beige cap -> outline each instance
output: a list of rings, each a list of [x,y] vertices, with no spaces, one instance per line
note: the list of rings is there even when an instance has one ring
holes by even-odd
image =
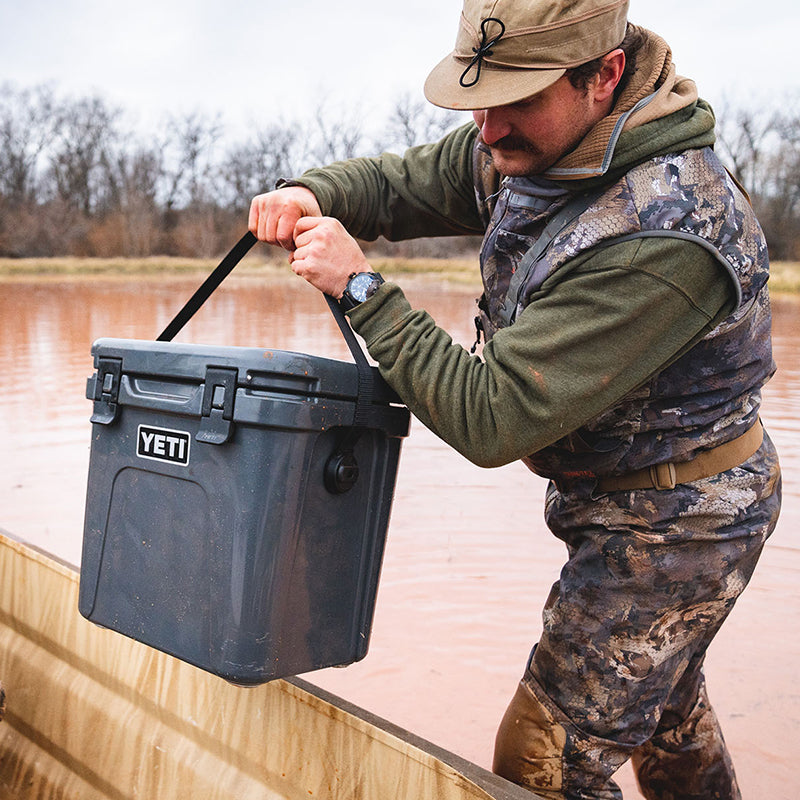
[[[617,48],[625,36],[629,0],[483,0],[465,0],[454,51],[435,67],[425,83],[425,94],[429,101],[438,106],[461,110],[486,108],[514,103],[538,93],[559,79],[567,70],[604,55]]]

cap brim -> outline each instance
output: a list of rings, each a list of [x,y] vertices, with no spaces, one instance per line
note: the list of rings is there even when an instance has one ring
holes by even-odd
[[[430,102],[440,107],[457,110],[475,110],[511,104],[535,95],[554,83],[566,73],[566,69],[521,69],[493,67],[485,63],[481,67],[479,80],[473,86],[463,87],[460,82],[467,66],[465,62],[456,58],[451,53],[432,70],[425,83],[424,89],[425,95]],[[475,66],[467,75],[467,81],[475,77]]]

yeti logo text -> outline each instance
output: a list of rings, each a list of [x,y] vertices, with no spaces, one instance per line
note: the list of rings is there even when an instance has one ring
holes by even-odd
[[[137,444],[137,456],[144,458],[182,465],[189,465],[190,435],[186,432],[140,425],[138,429]]]

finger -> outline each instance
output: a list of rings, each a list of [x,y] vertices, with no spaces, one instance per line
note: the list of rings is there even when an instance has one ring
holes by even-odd
[[[301,212],[295,206],[282,213],[277,215],[274,224],[274,240],[285,249],[290,250],[294,249],[296,245],[295,238],[295,229],[297,221],[301,218]]]
[[[248,223],[248,230],[256,236],[258,231],[259,212],[257,203],[258,197],[252,199],[249,210]]]
[[[267,206],[266,195],[260,195],[253,198],[250,205],[248,221],[248,229],[261,240],[264,240],[264,225],[267,213]]]
[[[260,221],[259,234],[262,240],[271,244],[276,244],[277,215],[274,209],[270,207],[262,214]]]
[[[293,229],[293,237],[296,243],[298,237],[306,233],[312,232],[319,228],[326,218],[315,216],[300,216],[295,222]]]
[[[248,219],[248,228],[256,235],[259,240],[272,244],[277,244],[287,249],[294,248],[293,234],[294,224],[305,213],[295,200],[282,196],[274,191],[254,197],[251,203]]]
[[[248,225],[251,232],[261,241],[271,244],[275,244],[275,239],[274,234],[275,224],[273,220],[274,211],[268,195],[262,195],[253,199],[251,203]]]

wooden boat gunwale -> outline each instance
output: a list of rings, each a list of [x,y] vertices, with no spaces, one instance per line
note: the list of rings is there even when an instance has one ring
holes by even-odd
[[[81,617],[77,609],[78,569],[0,529],[0,677],[8,695],[6,719],[0,724],[0,799],[23,796],[36,800],[78,797],[82,800],[169,797],[237,798],[429,798],[440,800],[530,800],[534,795],[484,769],[302,679],[279,680],[254,688],[240,688],[119,634],[99,628]]]

